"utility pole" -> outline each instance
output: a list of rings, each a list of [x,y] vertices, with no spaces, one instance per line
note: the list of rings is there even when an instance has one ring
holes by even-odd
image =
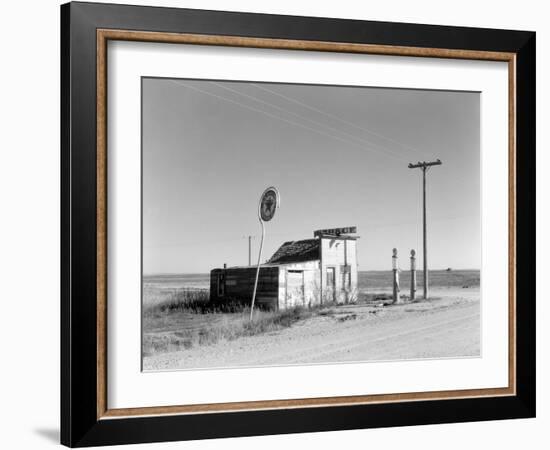
[[[442,164],[441,160],[437,159],[436,161],[428,162],[425,161],[416,163],[416,164],[409,163],[408,168],[412,169],[417,168],[421,168],[423,175],[423,276],[423,281],[424,299],[428,299],[428,277],[427,254],[427,236],[426,213],[426,173],[430,167]]]
[[[252,239],[256,236],[248,235],[247,236],[243,236],[243,238],[247,238],[248,240],[248,266],[251,266],[252,258],[252,254],[251,250],[252,246]]]

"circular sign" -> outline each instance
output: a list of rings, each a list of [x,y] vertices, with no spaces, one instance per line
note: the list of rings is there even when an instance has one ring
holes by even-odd
[[[278,206],[279,200],[279,196],[278,192],[275,187],[270,187],[264,191],[261,197],[260,204],[260,219],[266,222],[270,221],[273,217]]]

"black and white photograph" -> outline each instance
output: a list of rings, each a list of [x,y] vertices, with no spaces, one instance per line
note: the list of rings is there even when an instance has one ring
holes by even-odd
[[[480,216],[480,92],[350,86],[268,83],[263,82],[143,77],[141,81],[142,171],[142,371],[275,366],[452,358],[477,358],[481,356],[480,297],[481,239]]]

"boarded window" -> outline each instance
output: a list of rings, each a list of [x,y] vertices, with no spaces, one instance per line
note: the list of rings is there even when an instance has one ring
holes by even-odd
[[[351,288],[351,277],[349,272],[344,272],[343,275],[343,281],[342,285],[345,290],[349,291]]]
[[[220,297],[225,295],[225,278],[224,274],[220,273],[217,278],[217,292]]]
[[[351,275],[350,266],[348,265],[340,266],[342,278],[342,289],[349,291],[351,288]]]

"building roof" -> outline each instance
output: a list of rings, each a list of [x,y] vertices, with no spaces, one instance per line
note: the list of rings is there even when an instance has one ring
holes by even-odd
[[[285,242],[275,253],[268,262],[270,264],[276,264],[302,262],[316,260],[320,259],[320,253],[319,249],[320,243],[320,239],[307,239],[305,240]]]

